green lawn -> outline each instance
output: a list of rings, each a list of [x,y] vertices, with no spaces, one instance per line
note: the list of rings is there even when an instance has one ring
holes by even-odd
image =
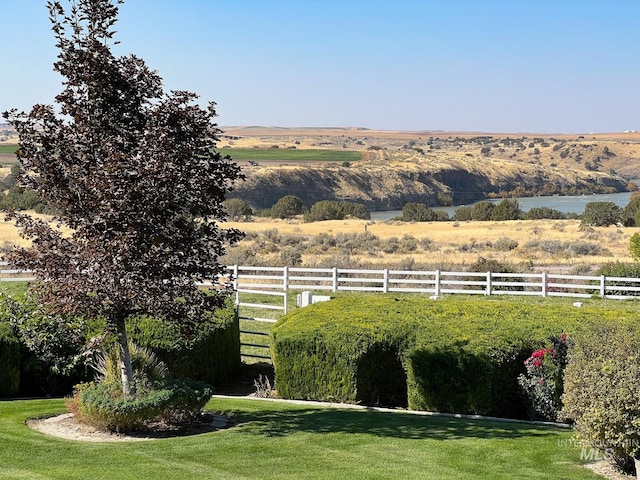
[[[579,465],[579,451],[567,445],[572,435],[570,431],[522,424],[416,416],[405,413],[388,413],[321,408],[243,399],[216,399],[207,404],[208,409],[234,414],[240,423],[237,427],[212,433],[180,438],[127,443],[87,443],[52,438],[31,430],[24,423],[27,418],[56,414],[64,411],[63,400],[0,401],[0,479],[141,479],[367,479],[591,479],[600,478]]]
[[[361,155],[358,151],[340,150],[302,149],[263,149],[241,148],[225,148],[219,150],[221,154],[228,155],[237,161],[282,161],[299,162],[310,161],[333,162],[355,162],[361,159]]]

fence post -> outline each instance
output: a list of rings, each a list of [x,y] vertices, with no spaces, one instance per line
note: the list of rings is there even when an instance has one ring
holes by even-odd
[[[337,267],[333,267],[332,277],[333,285],[333,292],[337,292],[338,290],[338,269]]]
[[[600,280],[600,295],[603,299],[606,295],[606,279],[605,275],[602,275]]]
[[[240,295],[238,289],[239,285],[238,276],[239,267],[236,263],[233,267],[233,284],[235,292],[236,301],[236,305],[239,305],[240,301]]]
[[[283,269],[283,289],[286,293],[288,290],[288,266],[284,266]]]
[[[541,293],[543,297],[547,297],[547,274],[546,272],[542,272],[541,275],[542,291]]]
[[[436,270],[435,275],[435,289],[434,294],[436,297],[440,296],[441,283],[441,279],[440,270]]]
[[[288,266],[284,266],[283,269],[283,290],[285,294],[284,297],[284,313],[287,314],[288,312],[288,303],[287,299],[288,295]]]
[[[389,271],[388,269],[384,269],[383,272],[383,293],[388,293],[389,291]]]
[[[487,271],[486,279],[486,283],[487,282],[485,295],[487,296],[491,296],[492,286],[492,280],[491,271]]]

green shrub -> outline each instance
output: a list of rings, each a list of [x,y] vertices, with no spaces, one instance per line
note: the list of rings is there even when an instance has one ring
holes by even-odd
[[[640,263],[636,262],[632,263],[628,263],[616,261],[617,262],[611,262],[601,265],[596,271],[596,275],[603,275],[609,277],[636,278],[640,278]],[[637,292],[622,290],[616,290],[609,287],[606,292],[610,295],[621,295],[630,296],[637,295]],[[614,284],[621,286],[637,286],[637,282],[619,282],[619,281]]]
[[[624,461],[630,457],[640,458],[640,375],[640,324],[635,320],[621,323],[592,322],[588,329],[584,329],[576,336],[575,345],[570,351],[569,362],[565,372],[565,383],[563,416],[574,421],[578,436],[603,452],[611,452],[618,463],[629,463]]]
[[[489,201],[481,201],[471,206],[471,219],[475,221],[488,221],[492,219],[493,211],[496,207],[495,204]]]
[[[103,430],[109,430],[119,432],[132,431],[143,427],[153,420],[162,419],[170,423],[189,421],[199,414],[201,410],[211,397],[212,391],[210,386],[202,382],[184,381],[186,382],[169,381],[162,385],[157,385],[152,389],[145,389],[128,398],[123,398],[120,386],[112,382],[106,382],[95,384],[82,384],[76,391],[73,398],[68,403],[70,408],[84,422]]]
[[[86,321],[46,314],[36,301],[22,294],[17,294],[12,297],[5,295],[0,296],[0,325],[4,322],[11,325],[19,340],[20,354],[20,395],[69,395],[74,384],[87,380],[87,341],[90,337],[100,335],[105,325],[99,320]],[[155,319],[144,317],[131,320],[128,325],[130,337],[141,346],[149,347],[169,366],[174,376],[181,378],[190,377],[213,384],[227,380],[241,364],[239,324],[232,301],[227,306],[199,322],[186,337],[178,328]]]
[[[361,219],[365,219],[367,220],[371,218],[370,212],[367,209],[364,204],[356,202],[340,202],[341,206],[344,211],[346,216]]]
[[[87,338],[87,323],[81,318],[50,314],[46,312],[41,302],[33,295],[24,295],[18,300],[6,295],[0,295],[0,300],[2,304],[2,317],[9,322],[14,330],[18,335],[22,344],[55,375],[71,376],[83,368],[81,351],[83,351]]]
[[[86,379],[86,361],[88,357],[84,355],[87,336],[87,323],[79,318],[48,314],[34,296],[26,295],[24,291],[17,290],[11,295],[4,293],[0,294],[0,319],[8,323],[19,340],[20,346],[20,389],[19,394],[23,396],[62,395],[70,393],[73,385]]]
[[[485,272],[516,273],[522,272],[522,269],[511,263],[506,261],[502,261],[491,258],[488,259],[480,255],[475,262],[468,267],[468,271],[472,272],[481,273]],[[474,277],[470,277],[471,280],[478,280]]]
[[[632,257],[635,262],[638,262],[640,259],[640,233],[636,232],[630,237],[629,244],[629,249]]]
[[[286,218],[290,218],[297,215],[303,214],[306,210],[305,206],[300,198],[294,195],[286,195],[278,200],[272,207],[270,210],[270,216],[283,219]]]
[[[223,204],[228,216],[229,220],[234,221],[248,221],[253,214],[253,210],[247,201],[239,198],[231,198],[224,201]]]
[[[276,385],[279,397],[374,404],[406,405],[412,409],[484,414],[517,418],[527,418],[527,407],[518,384],[518,376],[525,372],[525,361],[533,351],[543,347],[550,336],[559,332],[574,333],[588,318],[597,318],[606,323],[637,316],[634,310],[614,311],[602,308],[567,308],[566,303],[505,301],[450,298],[432,301],[419,297],[378,295],[349,295],[294,311],[279,320],[272,329],[271,345],[276,375]]]
[[[522,215],[525,220],[554,219],[566,219],[567,215],[561,211],[547,207],[535,207],[531,209]]]
[[[173,381],[167,386],[171,392],[171,399],[164,409],[161,414],[161,418],[169,424],[178,425],[187,424],[197,419],[200,415],[202,410],[213,394],[213,390],[210,385],[204,382],[194,381],[190,379],[185,379],[181,381]]]
[[[522,211],[517,200],[505,198],[497,205],[492,209],[491,214],[491,220],[497,221],[512,220],[519,220],[522,216]]]
[[[20,380],[20,344],[18,338],[11,330],[10,326],[6,323],[0,321],[0,397],[5,397],[14,395],[18,392]]]
[[[628,204],[623,208],[622,213],[622,222],[624,226],[633,227],[640,225],[640,195],[638,192],[634,192],[631,196]]]
[[[309,212],[305,214],[304,221],[309,222],[331,220],[338,220],[346,218],[348,216],[361,219],[370,219],[370,213],[363,204],[355,202],[348,202],[328,200],[324,200],[315,203],[311,208]]]
[[[186,337],[182,335],[178,327],[150,317],[142,317],[134,319],[128,324],[128,332],[132,341],[140,346],[150,348],[167,366],[172,375],[177,378],[190,378],[213,384],[219,383],[229,379],[241,364],[239,323],[233,303],[229,301],[224,309],[219,309],[199,322],[190,336]]]
[[[97,384],[81,384],[76,387],[73,398],[68,401],[69,409],[78,415],[81,420],[100,429],[119,431],[130,431],[143,427],[153,420],[160,419],[170,424],[183,424],[196,419],[213,392],[211,386],[203,382],[195,382],[189,379],[180,381],[171,376],[165,366],[150,349],[130,343],[129,347],[134,371],[135,393],[125,399],[122,392],[120,367],[117,344],[98,354],[94,366]]]
[[[469,221],[473,219],[472,214],[472,207],[468,206],[464,206],[457,208],[454,213],[453,220],[458,221]]]
[[[586,204],[582,217],[581,226],[608,226],[618,224],[622,219],[622,211],[614,202],[591,202]]]
[[[526,373],[519,376],[518,381],[526,396],[530,418],[547,421],[557,421],[559,412],[562,407],[561,397],[563,392],[563,382],[564,372],[567,362],[567,354],[571,342],[564,333],[558,337],[554,336],[550,337],[550,344],[547,348],[535,350],[525,362]]]
[[[339,201],[324,200],[314,203],[306,216],[305,214],[304,221],[309,222],[331,220],[340,220],[345,218],[346,214]]]
[[[407,222],[420,222],[443,221],[448,220],[448,214],[445,212],[436,211],[423,203],[417,203],[409,202],[404,205],[402,209],[402,215],[401,220]]]

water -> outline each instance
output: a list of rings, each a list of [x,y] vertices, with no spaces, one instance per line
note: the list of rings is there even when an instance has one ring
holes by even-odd
[[[521,209],[525,212],[533,208],[546,207],[555,209],[565,213],[571,213],[582,214],[587,203],[594,202],[612,202],[621,208],[625,206],[629,203],[631,192],[625,192],[621,193],[585,195],[575,196],[554,196],[520,197],[516,198],[518,201]],[[382,221],[403,215],[401,210],[392,210],[390,211],[383,211],[371,212],[371,219]],[[462,206],[470,206],[468,205],[459,205],[461,206],[439,207],[432,207],[434,210],[445,211],[451,218],[457,209]],[[490,199],[492,203],[500,203],[503,199]]]

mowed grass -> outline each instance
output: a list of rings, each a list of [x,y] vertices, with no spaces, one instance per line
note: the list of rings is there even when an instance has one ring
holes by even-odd
[[[237,161],[278,161],[301,162],[309,161],[320,162],[355,162],[361,159],[361,153],[356,151],[342,150],[302,149],[284,149],[224,148],[219,150],[220,154],[232,156],[230,157]]]
[[[572,434],[569,430],[524,424],[422,416],[408,414],[339,409],[244,399],[214,398],[206,407],[211,410],[234,415],[238,423],[236,427],[211,433],[171,439],[115,443],[92,443],[52,438],[32,430],[24,424],[27,418],[48,416],[64,412],[64,402],[60,400],[0,401],[0,478],[7,479],[129,479],[150,478],[157,479],[380,479],[601,479],[579,464],[580,451],[570,445]]]

